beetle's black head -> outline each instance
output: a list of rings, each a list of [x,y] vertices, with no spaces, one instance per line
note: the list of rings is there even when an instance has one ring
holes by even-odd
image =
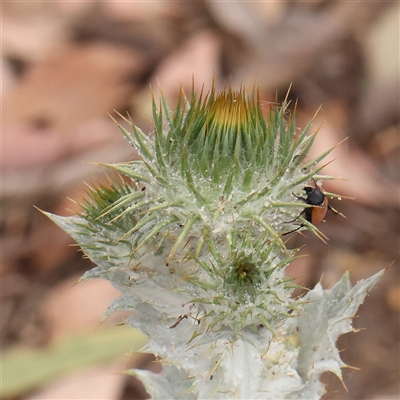
[[[311,205],[319,206],[323,205],[325,197],[323,193],[319,188],[315,187],[304,187],[304,191],[306,192],[307,196],[307,203]]]

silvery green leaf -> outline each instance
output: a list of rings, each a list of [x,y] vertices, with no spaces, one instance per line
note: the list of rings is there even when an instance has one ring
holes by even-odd
[[[347,365],[341,359],[336,344],[337,339],[341,335],[352,331],[352,319],[370,290],[382,277],[384,270],[365,280],[359,282],[352,288],[347,272],[333,288],[324,291],[320,283],[302,298],[306,303],[302,312],[298,317],[298,340],[299,352],[297,369],[305,384],[304,389],[297,393],[296,398],[302,399],[319,398],[314,396],[323,394],[324,390],[319,378],[322,373],[328,371],[333,372],[340,380],[342,377],[341,368]]]

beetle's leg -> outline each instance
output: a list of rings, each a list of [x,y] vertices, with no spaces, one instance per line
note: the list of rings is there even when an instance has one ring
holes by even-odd
[[[291,223],[295,221],[306,212],[306,209],[304,209],[296,218],[290,221],[284,222],[287,223]],[[292,192],[293,196],[294,196],[298,199],[303,201],[303,202],[307,203],[307,199],[304,198],[300,196],[297,196],[296,194]],[[289,233],[291,233],[290,231]]]
[[[302,224],[300,226],[293,230],[285,233],[281,235],[283,236],[293,233],[299,230],[306,225]]]
[[[294,196],[298,199],[304,201],[302,202],[307,203],[307,199],[301,196],[299,196],[292,192],[293,196]]]
[[[334,213],[339,215],[344,218],[346,218],[346,216],[337,210],[332,207],[333,206],[328,205],[328,209],[332,211]]]
[[[291,223],[295,221],[301,216],[305,213],[306,209],[304,209],[296,218],[290,221],[285,222],[287,223]],[[307,199],[303,198],[304,197],[299,196],[292,192],[293,196],[294,196],[298,199],[303,201],[303,202],[307,203]]]
[[[297,231],[306,225],[302,224],[295,229],[291,231],[285,233],[281,236],[284,236]],[[296,218],[290,221],[284,222],[286,223],[290,223],[294,222],[301,216],[305,213],[307,209],[305,208]],[[307,199],[303,197],[299,196],[292,192],[293,196],[307,204]]]
[[[304,209],[296,218],[290,221],[286,221],[285,223],[290,223],[295,222],[298,218],[304,214],[306,209]]]

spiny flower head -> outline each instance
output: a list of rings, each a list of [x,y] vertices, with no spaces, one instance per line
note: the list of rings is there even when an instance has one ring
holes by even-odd
[[[165,326],[171,326],[182,315],[193,317],[198,323],[193,332],[194,338],[210,331],[222,332],[232,343],[242,330],[266,326],[273,332],[282,317],[286,317],[295,307],[291,298],[292,284],[284,275],[284,269],[294,256],[294,252],[287,249],[282,235],[294,226],[288,222],[304,207],[291,193],[300,190],[320,169],[312,169],[329,152],[302,166],[316,134],[308,134],[310,124],[301,132],[296,132],[294,117],[286,116],[288,111],[286,102],[280,107],[271,107],[264,118],[258,91],[254,90],[249,94],[246,87],[236,91],[230,88],[218,94],[213,86],[208,94],[193,92],[189,100],[182,91],[175,112],[171,112],[163,96],[159,106],[153,101],[154,134],[148,136],[132,123],[133,135],[120,125],[123,133],[140,154],[142,160],[108,166],[118,171],[126,179],[108,187],[100,186],[89,190],[90,201],[84,202],[82,217],[88,224],[86,228],[95,239],[81,244],[84,250],[107,273],[118,264],[119,273],[125,274],[124,288],[136,294],[138,289],[155,285],[166,296],[173,292],[182,295],[181,304],[190,305],[190,311],[177,310],[168,315],[160,314],[160,320],[166,320]],[[106,244],[112,248],[112,252],[103,252],[102,247]]]

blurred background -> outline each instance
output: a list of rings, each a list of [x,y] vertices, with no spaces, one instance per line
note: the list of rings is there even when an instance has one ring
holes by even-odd
[[[3,354],[3,399],[143,399],[147,394],[134,378],[119,373],[130,367],[155,367],[150,356],[131,356],[143,343],[143,337],[132,331],[115,340],[113,327],[123,321],[122,313],[100,323],[104,310],[118,292],[102,280],[75,285],[81,274],[93,266],[73,245],[73,241],[34,207],[65,216],[80,211],[75,202],[85,197],[86,184],[107,180],[106,171],[92,163],[130,161],[136,154],[107,114],[128,113],[144,132],[151,132],[151,86],[157,95],[160,86],[173,107],[181,85],[189,94],[194,76],[195,87],[209,89],[213,78],[218,89],[230,82],[234,87],[259,82],[262,100],[282,99],[291,84],[290,98],[298,101],[298,126],[305,126],[322,104],[313,127],[321,127],[312,153],[317,155],[348,137],[327,159],[334,160],[323,172],[343,179],[324,183],[324,189],[355,199],[330,202],[348,217],[343,219],[329,212],[320,228],[330,239],[326,245],[309,233],[293,235],[288,244],[301,247],[306,256],[290,266],[288,273],[308,288],[320,281],[328,289],[349,269],[353,283],[389,266],[381,282],[372,290],[353,324],[361,331],[343,336],[339,341],[343,360],[353,368],[344,370],[345,388],[336,376],[325,374],[329,393],[323,399],[398,399],[400,395],[399,374],[400,305],[399,132],[399,2],[297,1],[254,2],[96,1],[68,1],[2,2],[2,82],[1,301],[1,339]]]

